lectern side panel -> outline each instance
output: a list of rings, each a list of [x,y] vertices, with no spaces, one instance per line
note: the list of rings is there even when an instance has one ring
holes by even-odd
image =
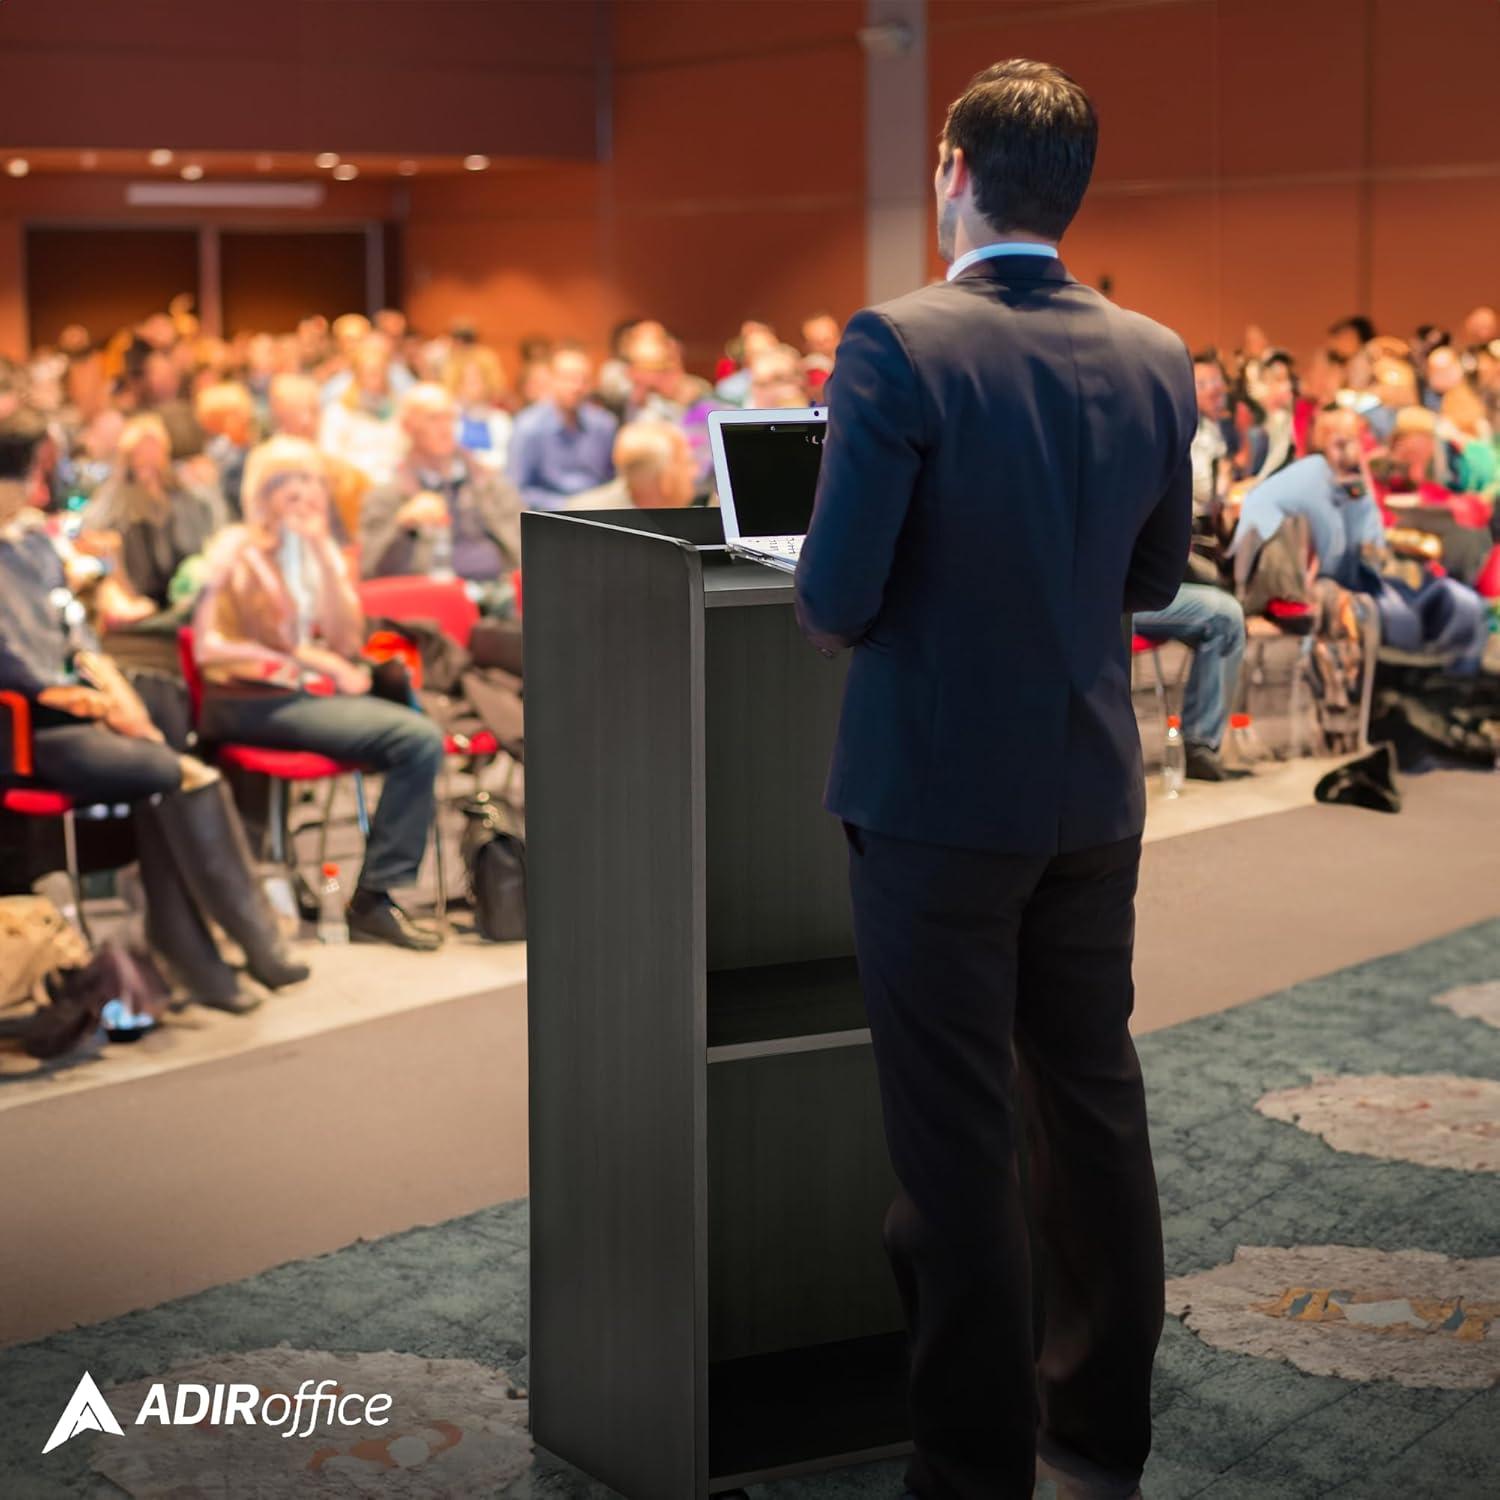
[[[707,897],[708,966],[713,970],[843,956],[853,953],[845,842],[839,825],[821,806],[842,694],[846,661],[825,659],[802,638],[789,604],[714,608],[706,615]]]
[[[671,540],[554,517],[525,518],[531,1218],[531,1408],[535,1440],[634,1500],[684,1500],[707,1492],[702,1169],[705,1137],[702,912],[701,580],[693,556]]]

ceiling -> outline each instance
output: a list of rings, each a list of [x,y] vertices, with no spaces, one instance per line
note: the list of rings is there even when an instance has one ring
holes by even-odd
[[[528,159],[358,153],[341,156],[323,166],[310,153],[172,150],[169,160],[152,162],[153,153],[144,150],[0,147],[0,170],[13,175],[84,175],[153,177],[168,180],[176,178],[282,178],[314,179],[339,175],[381,179],[409,177],[460,176],[473,171],[495,171],[534,165]],[[24,174],[14,163],[25,162]]]

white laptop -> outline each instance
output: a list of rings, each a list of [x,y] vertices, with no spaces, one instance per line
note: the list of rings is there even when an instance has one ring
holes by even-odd
[[[726,541],[729,551],[789,572],[795,570],[802,542],[811,518],[827,422],[826,407],[757,410],[723,410],[710,412],[708,421],[716,483]]]

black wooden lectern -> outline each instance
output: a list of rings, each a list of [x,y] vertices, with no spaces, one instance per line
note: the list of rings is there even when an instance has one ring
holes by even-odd
[[[903,1322],[879,1234],[894,1186],[885,1151],[873,1064],[853,962],[843,834],[820,804],[845,668],[820,656],[798,635],[789,576],[724,554],[718,511],[528,514],[523,521],[528,815],[531,1243],[530,1396],[534,1440],[634,1500],[694,1500],[757,1480],[902,1452],[908,1445]]]

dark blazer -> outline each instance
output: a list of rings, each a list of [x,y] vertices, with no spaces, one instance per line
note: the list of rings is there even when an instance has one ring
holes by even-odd
[[[979,261],[960,276],[857,314],[846,328],[829,385],[829,419],[815,509],[796,574],[799,620],[820,648],[855,647],[824,805],[844,820],[888,835],[933,843],[1024,853],[1069,851],[1131,837],[1144,826],[1144,783],[1121,614],[1167,606],[1182,580],[1191,531],[1190,442],[1197,420],[1191,359],[1177,335],[1074,281],[1057,260],[1020,254]]]

